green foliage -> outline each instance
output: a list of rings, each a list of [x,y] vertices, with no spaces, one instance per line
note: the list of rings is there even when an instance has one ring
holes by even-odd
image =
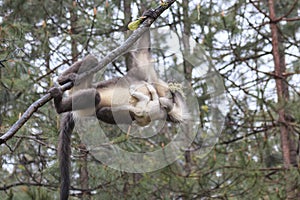
[[[9,190],[8,196],[7,196],[6,200],[23,200],[27,199],[42,200],[48,200],[53,199],[53,195],[41,187],[35,188],[29,188],[25,186],[19,186],[21,187],[17,187],[12,190]]]

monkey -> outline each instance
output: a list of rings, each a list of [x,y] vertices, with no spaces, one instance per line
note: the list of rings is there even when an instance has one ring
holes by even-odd
[[[118,116],[118,123],[122,123],[129,124],[135,120],[139,126],[144,126],[148,124],[153,120],[162,119],[167,116],[168,111],[171,115],[168,119],[175,122],[182,121],[181,117],[177,117],[173,116],[173,108],[180,106],[173,103],[172,95],[166,83],[160,80],[151,84],[145,81],[140,81],[133,78],[133,75],[138,75],[137,71],[134,69],[123,78],[116,78],[100,82],[93,88],[89,82],[91,81],[91,77],[86,78],[83,82],[73,87],[73,93],[71,97],[64,99],[62,97],[62,92],[57,88],[52,88],[50,92],[54,98],[55,107],[58,113],[73,111],[74,115],[79,116],[92,116],[94,112],[99,120],[112,124],[116,124],[114,117]],[[77,76],[73,72],[78,72],[77,68],[80,66],[84,66],[97,63],[94,56],[87,56],[84,60],[76,63],[68,70],[66,72],[70,76],[64,74],[58,78],[58,83],[63,84]],[[142,114],[141,110],[147,107],[148,111],[153,110],[158,113],[152,112],[151,115]],[[119,98],[117,104],[115,104],[113,98]],[[113,94],[115,90],[119,94],[117,95]],[[132,86],[136,86],[136,90],[133,90]],[[113,116],[112,112],[117,113]],[[70,73],[70,69],[74,70]],[[90,104],[94,102],[94,106]],[[160,109],[161,105],[164,109]]]
[[[59,84],[64,84],[70,80],[75,85],[73,88],[74,93],[69,98],[63,99],[61,91],[57,88],[52,88],[50,92],[54,98],[55,107],[58,113],[73,111],[75,116],[92,116],[95,114],[98,119],[104,122],[112,124],[121,123],[130,124],[134,121],[141,126],[148,125],[152,120],[167,118],[168,121],[177,122],[182,122],[186,117],[186,111],[182,96],[179,92],[171,92],[168,84],[158,78],[152,66],[143,66],[143,61],[148,60],[143,53],[139,52],[136,57],[138,61],[137,66],[133,68],[122,78],[119,77],[97,83],[95,87],[91,87],[92,77],[88,77],[79,84],[76,85],[76,74],[88,69],[85,68],[97,66],[97,59],[90,55],[81,61],[77,62],[62,74],[58,79]],[[145,114],[148,112],[141,112],[142,108],[148,110],[149,115]],[[136,86],[136,91],[128,88]],[[119,101],[112,100],[117,97]],[[114,95],[115,91],[119,95]],[[154,98],[156,103],[152,102]],[[90,104],[94,101],[94,105]],[[150,110],[157,112],[149,112]],[[117,116],[117,123],[115,119]],[[142,68],[146,67],[146,70]]]
[[[142,50],[132,52],[134,60],[130,69],[124,77],[119,77],[92,84],[93,76],[89,76],[77,83],[75,78],[80,74],[94,67],[98,64],[98,60],[94,56],[88,55],[82,60],[76,62],[59,76],[57,80],[60,85],[70,82],[73,84],[72,93],[69,97],[63,99],[63,93],[59,88],[55,87],[48,91],[54,99],[54,103],[57,113],[64,113],[60,124],[60,135],[58,147],[59,165],[61,174],[60,199],[64,200],[68,199],[70,186],[70,176],[69,172],[70,164],[70,156],[71,152],[70,141],[71,134],[74,128],[76,118],[84,116],[95,116],[101,121],[111,124],[116,124],[121,123],[126,124],[130,124],[134,122],[141,126],[147,126],[152,120],[165,119],[170,122],[181,123],[189,119],[189,113],[182,93],[177,90],[172,89],[169,84],[159,79],[150,61],[149,54],[149,49],[140,49]]]
[[[55,107],[58,113],[63,113],[68,112],[62,118],[60,129],[60,136],[58,148],[60,170],[61,172],[61,184],[60,193],[61,199],[68,199],[70,183],[70,177],[69,173],[71,148],[70,147],[70,140],[71,134],[74,128],[74,118],[85,116],[90,116],[95,114],[98,119],[107,123],[112,124],[121,123],[130,124],[135,120],[139,126],[144,126],[153,120],[166,118],[169,121],[177,123],[182,122],[188,119],[187,115],[186,106],[182,96],[178,91],[171,92],[166,83],[160,80],[156,83],[148,83],[153,77],[143,80],[138,80],[138,78],[144,78],[143,75],[138,74],[139,70],[131,69],[124,78],[116,78],[100,82],[93,88],[90,83],[92,78],[88,77],[76,86],[76,76],[73,72],[78,72],[80,67],[93,66],[98,65],[94,56],[88,56],[84,59],[77,62],[73,65],[58,78],[59,84],[64,84],[70,80],[74,82],[73,93],[69,98],[63,99],[61,90],[54,88],[49,91],[54,98]],[[124,100],[112,110],[113,94],[114,90],[118,92],[119,97]],[[116,121],[115,116],[119,116]],[[137,79],[134,75],[138,75]],[[131,82],[129,86],[127,82]],[[113,112],[117,113],[114,116]]]

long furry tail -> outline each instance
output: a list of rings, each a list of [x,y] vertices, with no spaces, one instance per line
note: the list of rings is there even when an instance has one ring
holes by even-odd
[[[69,196],[70,180],[70,167],[71,143],[71,135],[75,124],[72,112],[68,112],[62,117],[60,125],[60,131],[58,149],[59,164],[61,180],[60,191],[60,200],[67,200]]]

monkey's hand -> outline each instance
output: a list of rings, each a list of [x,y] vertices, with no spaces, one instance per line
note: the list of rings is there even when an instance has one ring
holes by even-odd
[[[148,9],[150,10],[146,10],[143,14],[142,16],[150,17],[156,19],[158,16],[154,9]]]
[[[142,16],[137,19],[138,20],[132,21],[132,22],[128,24],[128,29],[131,30],[136,30],[141,23],[148,17],[155,19],[159,16],[158,15],[155,11],[156,10],[150,9],[146,11],[145,11]]]
[[[52,87],[54,88],[50,88],[48,91],[49,94],[50,92],[51,97],[55,98],[54,99],[54,102],[55,108],[57,112],[57,113],[61,113],[62,111],[62,104],[63,92],[60,88],[56,87]]]

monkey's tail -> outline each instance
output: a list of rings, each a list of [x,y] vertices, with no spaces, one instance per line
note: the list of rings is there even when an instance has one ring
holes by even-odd
[[[60,131],[58,149],[59,164],[61,181],[60,190],[60,199],[63,200],[67,200],[69,195],[70,181],[70,165],[71,145],[71,135],[75,124],[72,112],[69,112],[62,116],[62,117],[60,125]]]

